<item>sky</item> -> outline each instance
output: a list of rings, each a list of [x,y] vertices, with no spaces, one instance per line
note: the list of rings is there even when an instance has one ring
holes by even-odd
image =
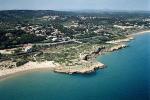
[[[127,10],[132,11],[139,10],[150,11],[150,0],[0,0],[0,10],[22,10],[20,9],[27,10]]]

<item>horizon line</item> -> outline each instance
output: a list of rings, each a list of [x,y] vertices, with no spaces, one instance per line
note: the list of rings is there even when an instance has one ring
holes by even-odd
[[[30,10],[35,11],[39,11],[37,10],[42,11],[46,10],[53,11],[63,11],[70,12],[68,11],[74,12],[78,11],[83,12],[98,11],[96,12],[100,11],[109,12],[113,11],[111,12],[150,12],[150,10],[121,10],[107,9],[4,9],[0,10],[1,11],[15,11],[13,10],[20,11],[22,10],[27,11],[32,11]]]

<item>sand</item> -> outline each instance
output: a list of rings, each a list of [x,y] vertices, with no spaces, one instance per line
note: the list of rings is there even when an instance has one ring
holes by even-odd
[[[137,32],[126,36],[130,37],[138,35],[142,35],[142,34],[150,32],[150,30],[144,30],[146,31]]]
[[[119,44],[124,42],[128,42],[134,39],[134,36],[138,35],[142,35],[142,34],[150,32],[150,30],[145,30],[147,31],[136,32],[126,36],[128,37],[124,39],[122,39],[114,40],[106,42],[106,43],[111,44]]]
[[[59,67],[60,65],[56,63],[55,63],[52,61],[46,61],[42,62],[29,62],[25,64],[22,66],[11,69],[0,70],[0,79],[11,75],[19,72],[22,72],[35,69],[52,69],[56,67]]]

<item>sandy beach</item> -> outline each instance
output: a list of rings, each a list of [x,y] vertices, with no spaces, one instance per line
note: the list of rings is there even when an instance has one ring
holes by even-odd
[[[19,72],[23,72],[31,70],[42,69],[52,69],[59,66],[59,64],[55,63],[52,61],[46,61],[42,62],[29,62],[25,64],[22,66],[11,69],[0,70],[0,79],[3,78],[4,78],[13,74],[15,74]]]
[[[135,39],[131,36],[129,37],[128,37],[125,39],[121,39],[110,41],[109,41],[105,43],[114,44],[119,44],[123,42],[130,42],[128,41]]]
[[[136,32],[132,34],[126,36],[129,37],[130,37],[143,34],[149,32],[150,32],[150,30],[146,30],[144,31]]]
[[[106,43],[111,44],[120,44],[126,42],[128,42],[134,39],[134,36],[138,35],[142,35],[142,34],[150,32],[150,30],[145,30],[147,31],[136,32],[126,36],[128,37],[124,39],[122,39],[114,40],[106,42]]]

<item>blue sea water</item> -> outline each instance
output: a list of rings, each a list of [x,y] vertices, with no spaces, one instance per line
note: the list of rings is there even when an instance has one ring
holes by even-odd
[[[145,34],[143,35],[136,36],[136,39],[128,43],[130,47],[115,52],[107,53],[107,54],[97,58],[98,60],[107,65],[107,68],[99,70],[94,73],[85,75],[71,75],[54,73],[49,71],[40,71],[30,72],[14,76],[0,81],[0,100],[150,100],[150,34]]]

